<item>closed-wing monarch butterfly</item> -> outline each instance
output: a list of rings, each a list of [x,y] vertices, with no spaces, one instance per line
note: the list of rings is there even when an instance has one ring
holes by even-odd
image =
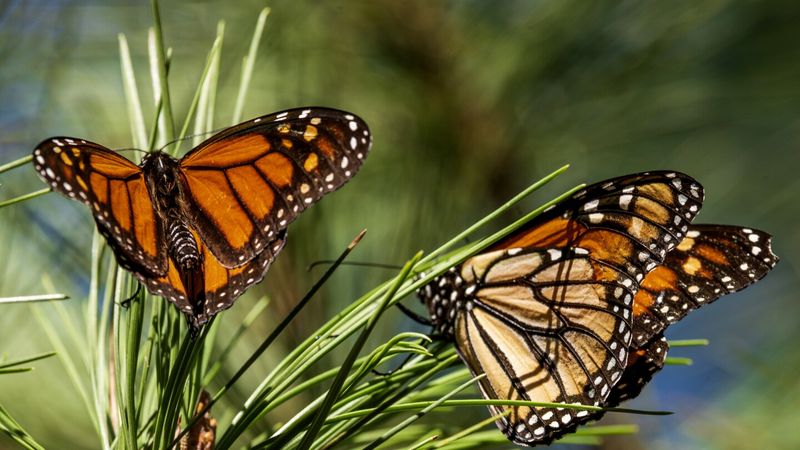
[[[254,119],[219,132],[177,160],[162,152],[148,153],[139,166],[103,146],[82,139],[57,137],[44,140],[33,152],[35,168],[52,189],[90,206],[98,228],[114,252],[119,265],[130,271],[155,295],[165,296],[184,313],[192,327],[198,327],[226,308],[250,286],[260,281],[285,242],[287,225],[305,209],[326,194],[340,187],[359,170],[371,146],[372,138],[365,121],[349,113],[325,108],[298,108]]]
[[[588,186],[552,209],[535,218],[508,237],[420,288],[419,295],[429,312],[435,333],[455,342],[456,350],[474,375],[485,374],[478,387],[487,398],[611,406],[636,395],[655,372],[662,368],[668,346],[662,335],[666,326],[699,306],[741,288],[764,276],[777,261],[770,248],[770,237],[763,232],[730,226],[690,225],[703,201],[703,189],[693,178],[680,173],[663,171],[623,176]],[[548,443],[603,414],[567,408],[514,406],[490,406],[492,414],[507,413],[496,423],[512,442],[529,446]]]

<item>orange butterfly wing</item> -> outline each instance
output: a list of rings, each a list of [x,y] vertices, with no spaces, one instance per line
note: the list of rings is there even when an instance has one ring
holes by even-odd
[[[727,294],[739,291],[762,278],[774,267],[779,258],[771,251],[771,236],[763,231],[735,226],[721,225],[692,225],[684,238],[677,247],[668,254],[664,262],[648,274],[634,300],[634,343],[638,346],[643,345],[671,324],[683,318],[686,314]]]
[[[33,153],[34,166],[38,173],[53,189],[90,207],[99,231],[109,242],[121,266],[135,272],[141,272],[149,276],[166,273],[168,259],[164,243],[163,225],[157,215],[146,185],[144,175],[139,167],[116,153],[100,145],[75,138],[58,137],[48,139],[39,144]]]
[[[491,249],[524,248],[556,248],[569,246],[587,249],[597,259],[623,268],[638,281],[664,259],[666,255],[684,236],[702,204],[704,193],[702,188],[692,177],[676,172],[658,171],[619,177],[591,185],[575,193],[572,197],[557,205],[497,244]]]
[[[305,209],[327,193],[339,188],[358,171],[370,148],[371,136],[367,125],[359,118],[345,112],[321,108],[306,108],[286,111],[256,119],[225,130],[204,142],[185,156],[180,163],[186,195],[185,215],[192,218],[197,232],[213,254],[226,267],[236,267],[252,259],[298,216]]]

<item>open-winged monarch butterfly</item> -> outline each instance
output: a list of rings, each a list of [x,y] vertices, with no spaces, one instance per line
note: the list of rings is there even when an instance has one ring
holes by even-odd
[[[770,251],[768,234],[735,227],[690,225],[703,201],[703,189],[691,176],[665,171],[622,176],[588,186],[479,255],[474,256],[421,288],[419,294],[428,309],[435,333],[454,341],[456,349],[473,374],[486,374],[478,386],[487,398],[612,406],[637,394],[654,373],[662,367],[668,347],[661,334],[666,326],[690,310],[740,288],[763,276],[778,259]],[[508,413],[496,425],[515,443],[532,446],[549,442],[602,414],[565,408],[490,407],[492,414]],[[675,295],[668,313],[660,310],[666,295]]]
[[[191,326],[198,327],[226,308],[250,286],[260,281],[285,242],[287,226],[305,209],[326,194],[340,187],[359,170],[371,147],[372,137],[365,122],[353,114],[326,108],[297,108],[253,119],[217,133],[177,160],[162,152],[149,153],[139,166],[103,146],[77,138],[57,137],[44,140],[33,152],[34,164],[41,177],[55,190],[90,207],[99,230],[111,247],[120,266],[130,271],[155,295],[165,296],[185,314]]]

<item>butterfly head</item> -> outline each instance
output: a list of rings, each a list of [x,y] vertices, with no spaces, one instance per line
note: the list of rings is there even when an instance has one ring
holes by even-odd
[[[457,316],[461,311],[469,308],[475,286],[465,282],[456,268],[452,268],[419,289],[417,294],[428,310],[432,324],[436,333],[445,337],[452,337]]]
[[[179,171],[178,161],[167,154],[159,151],[150,153],[143,158],[141,166],[148,179],[151,184],[161,195],[166,196],[173,195],[177,187],[177,178]]]

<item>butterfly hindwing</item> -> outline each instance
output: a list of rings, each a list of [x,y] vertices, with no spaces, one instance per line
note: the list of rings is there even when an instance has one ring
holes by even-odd
[[[648,274],[634,300],[634,343],[638,346],[643,345],[655,335],[662,332],[668,325],[681,319],[688,313],[725,295],[742,289],[764,277],[779,259],[771,250],[771,235],[761,231],[737,226],[717,225],[692,225],[679,245],[668,254],[664,262]]]
[[[232,306],[234,302],[246,289],[262,280],[277,255],[283,248],[286,242],[286,230],[282,230],[270,244],[266,247],[253,259],[246,264],[235,268],[226,268],[214,258],[207,246],[203,248],[205,259],[205,303],[202,315],[199,319],[203,321]]]
[[[34,167],[51,188],[90,207],[99,230],[110,244],[120,265],[126,269],[151,275],[164,273],[167,268],[167,255],[164,243],[163,226],[155,210],[147,188],[144,175],[139,167],[116,153],[100,145],[75,138],[57,137],[48,139],[39,144],[33,153]]]
[[[286,243],[286,231],[282,231],[278,236],[253,259],[243,265],[233,268],[226,268],[217,260],[207,247],[200,242],[199,250],[203,257],[203,285],[201,297],[193,301],[202,301],[202,305],[197,305],[192,302],[175,263],[170,258],[168,272],[162,277],[146,277],[139,273],[133,272],[148,288],[153,294],[162,296],[175,304],[177,308],[186,315],[194,326],[201,325],[220,312],[231,307],[236,299],[249,287],[260,282],[263,278],[277,255]]]
[[[631,350],[626,367],[621,378],[612,390],[604,406],[609,407],[614,407],[627,400],[637,397],[645,386],[657,372],[663,368],[669,349],[669,345],[663,335],[656,335],[642,347]]]
[[[212,137],[187,154],[180,163],[187,200],[184,213],[193,220],[196,230],[218,260],[227,267],[235,267],[252,259],[278,235],[301,212],[325,194],[339,188],[358,171],[371,146],[371,136],[368,127],[360,118],[345,112],[322,108],[306,108],[291,110],[258,118],[228,129]]]

